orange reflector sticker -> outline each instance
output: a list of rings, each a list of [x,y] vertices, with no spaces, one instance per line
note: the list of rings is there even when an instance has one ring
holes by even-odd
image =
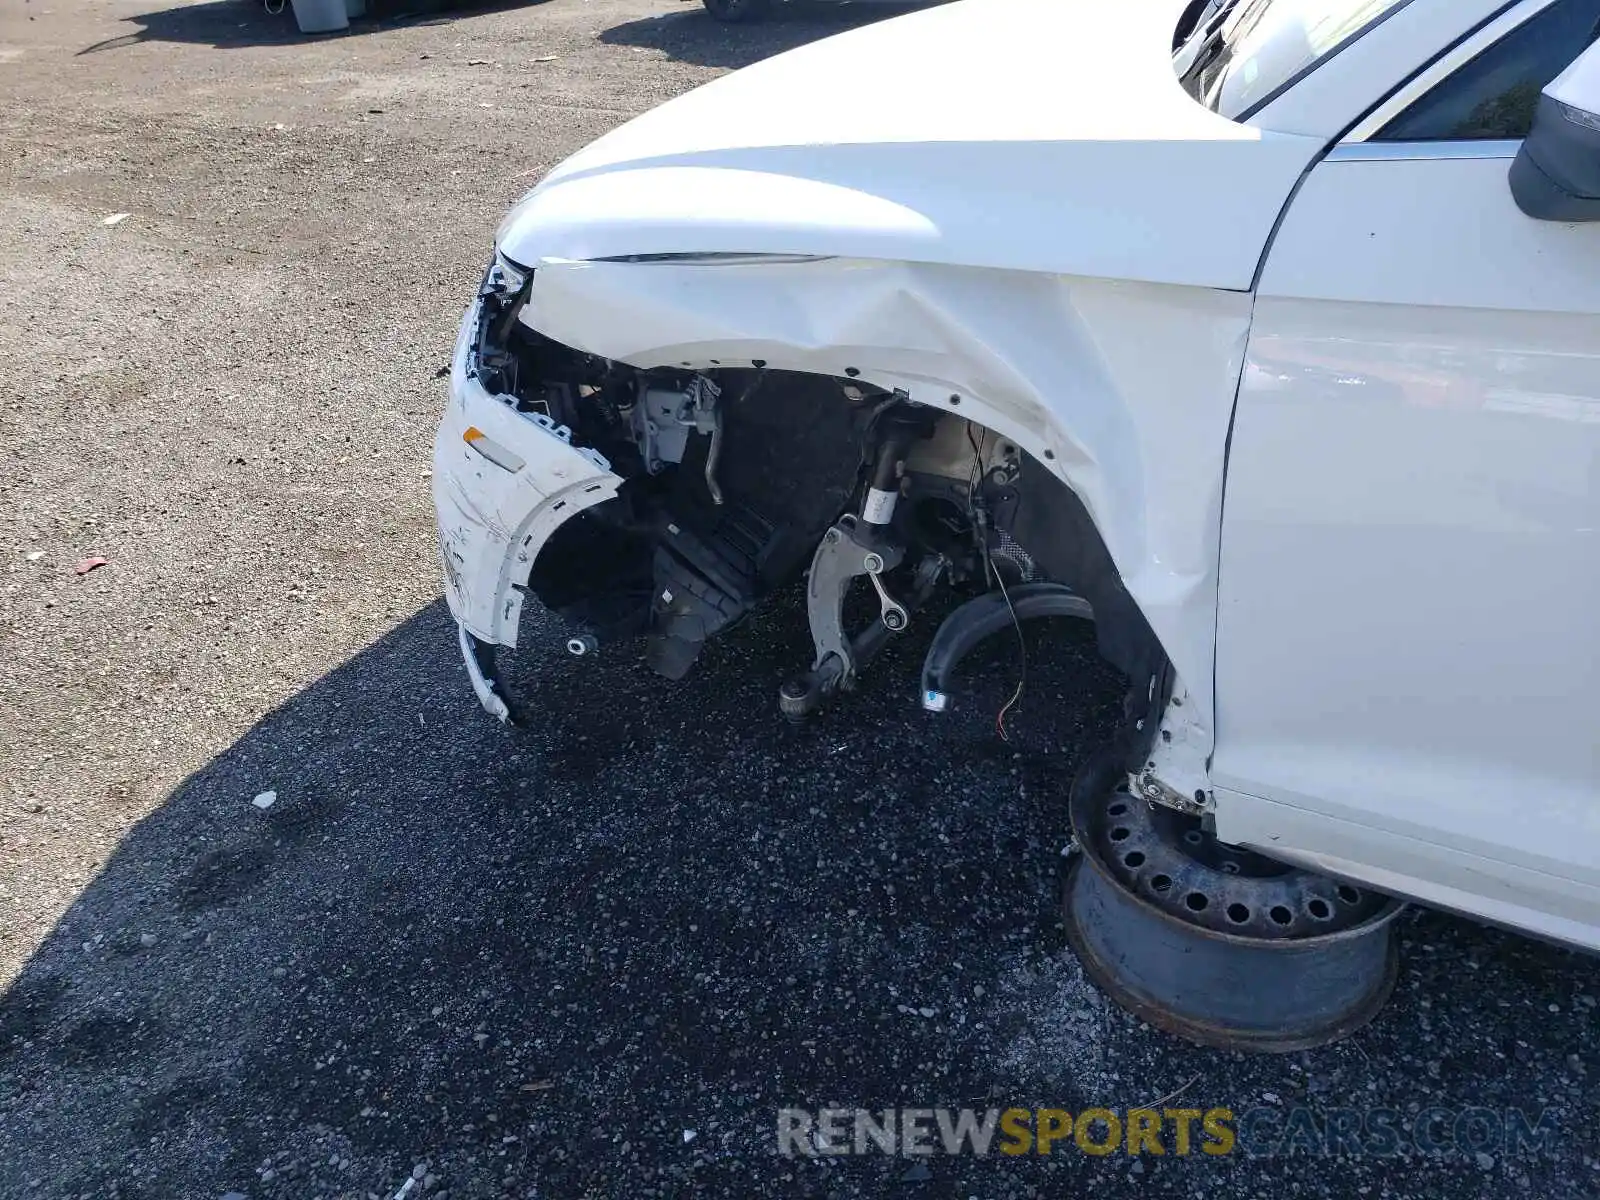
[[[474,426],[469,426],[463,433],[463,440],[470,445],[486,436],[481,430]]]

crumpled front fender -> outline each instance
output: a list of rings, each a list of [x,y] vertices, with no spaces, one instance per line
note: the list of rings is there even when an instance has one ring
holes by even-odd
[[[1251,318],[1250,293],[1028,272],[847,259],[799,261],[751,256],[745,262],[590,262],[542,258],[521,320],[556,342],[639,367],[672,366],[702,370],[760,362],[775,369],[856,378],[972,420],[1019,444],[1078,496],[1098,530],[1125,586],[1161,642],[1192,700],[1187,719],[1195,725],[1190,743],[1203,763],[1214,733],[1211,713],[1222,488],[1227,434]]]

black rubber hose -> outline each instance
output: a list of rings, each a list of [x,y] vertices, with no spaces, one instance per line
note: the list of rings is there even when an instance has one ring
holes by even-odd
[[[1040,582],[1009,588],[1010,605],[1001,591],[992,591],[965,603],[949,615],[940,626],[924,660],[921,683],[923,707],[932,712],[944,712],[950,707],[949,679],[959,662],[981,641],[1011,626],[1013,607],[1018,621],[1050,617],[1068,617],[1093,621],[1093,610],[1089,602],[1060,583]]]

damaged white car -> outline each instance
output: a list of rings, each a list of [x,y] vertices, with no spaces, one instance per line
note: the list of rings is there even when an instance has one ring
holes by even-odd
[[[434,478],[447,592],[475,689],[492,714],[514,718],[493,654],[515,644],[527,595],[567,618],[574,651],[639,636],[656,671],[680,678],[704,645],[776,590],[805,576],[814,654],[774,700],[796,720],[839,697],[938,588],[971,593],[934,636],[919,694],[932,712],[950,704],[950,668],[978,638],[1038,616],[1092,618],[1102,653],[1130,683],[1119,742],[1074,785],[1069,930],[1091,973],[1122,1002],[1167,1027],[1205,1041],[1279,1049],[1336,1038],[1377,1011],[1394,979],[1390,921],[1404,896],[1589,949],[1600,949],[1600,222],[1600,0],[966,0],[824,40],[723,78],[619,128],[554,170],[502,223],[492,265],[460,328]],[[871,588],[877,617],[847,629],[843,601],[850,587]]]

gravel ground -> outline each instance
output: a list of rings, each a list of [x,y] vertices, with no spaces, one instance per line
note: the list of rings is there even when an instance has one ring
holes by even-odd
[[[0,597],[0,1197],[373,1197],[516,1196],[1151,1196],[1576,1197],[1600,1195],[1593,961],[1436,914],[1406,919],[1396,1000],[1369,1030],[1325,1050],[1263,1059],[1190,1048],[1107,1006],[1064,948],[1058,913],[1066,779],[1112,721],[1117,688],[1079,632],[1043,635],[1012,745],[996,740],[989,716],[1011,686],[1006,646],[973,664],[971,699],[931,734],[910,701],[925,622],[877,667],[864,690],[814,727],[795,732],[772,715],[775,685],[807,652],[802,610],[790,596],[715,648],[684,685],[661,683],[623,654],[575,663],[534,617],[508,675],[541,716],[527,731],[501,730],[474,706],[439,599],[425,471],[450,337],[504,206],[552,164],[613,124],[722,71],[868,19],[857,10],[800,9],[760,29],[727,30],[668,0],[576,0],[360,22],[349,36],[308,40],[244,0],[148,10],[148,0],[13,0],[0,13]],[[1295,1155],[793,1160],[775,1154],[779,1106],[1134,1106],[1176,1093],[1191,1107],[1549,1110],[1560,1131],[1542,1151],[1376,1157]]]

